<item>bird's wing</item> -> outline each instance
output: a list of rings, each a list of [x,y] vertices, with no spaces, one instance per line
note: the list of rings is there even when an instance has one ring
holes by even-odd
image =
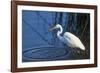
[[[64,33],[64,37],[66,44],[70,47],[76,47],[75,41],[75,37],[72,35],[66,32]]]
[[[71,33],[69,32],[65,32],[64,35],[65,40],[67,40],[67,43],[69,46],[75,48],[73,47],[77,47],[83,50],[85,50],[85,47],[84,46],[78,37],[77,37]]]

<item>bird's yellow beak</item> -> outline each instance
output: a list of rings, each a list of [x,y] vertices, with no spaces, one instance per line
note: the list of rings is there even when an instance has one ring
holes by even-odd
[[[51,31],[57,28],[55,27],[53,27],[48,30]]]
[[[53,26],[51,27],[50,27],[49,31],[51,31],[58,28],[55,27],[57,26]]]

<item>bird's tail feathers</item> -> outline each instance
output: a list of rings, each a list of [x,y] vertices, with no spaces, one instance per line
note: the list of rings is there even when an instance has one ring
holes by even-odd
[[[78,47],[82,50],[85,50],[85,46],[82,44]]]

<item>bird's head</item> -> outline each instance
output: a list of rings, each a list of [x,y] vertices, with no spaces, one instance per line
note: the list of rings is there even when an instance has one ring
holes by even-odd
[[[52,31],[56,29],[58,29],[62,26],[60,24],[56,24],[56,25],[51,27],[49,30]]]

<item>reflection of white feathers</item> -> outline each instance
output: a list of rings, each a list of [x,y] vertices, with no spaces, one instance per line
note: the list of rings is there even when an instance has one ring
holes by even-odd
[[[59,39],[60,40],[66,44],[70,47],[75,48],[80,48],[81,50],[85,50],[85,47],[84,46],[78,37],[77,37],[71,33],[69,32],[65,32],[63,36],[59,35],[62,34],[63,30],[62,26],[59,24],[57,24],[57,25],[50,29],[50,31],[56,29],[61,29],[57,32],[57,36]]]

